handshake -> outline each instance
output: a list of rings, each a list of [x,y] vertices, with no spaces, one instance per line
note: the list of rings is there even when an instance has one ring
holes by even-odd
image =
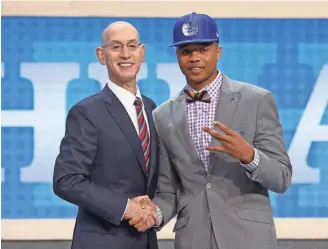
[[[156,206],[150,199],[147,195],[145,196],[139,196],[132,199],[128,199],[128,202],[126,210],[123,217],[125,220],[129,220],[129,224],[133,226],[140,232],[144,232],[155,225],[155,226],[159,226],[159,222],[158,217],[156,211]]]

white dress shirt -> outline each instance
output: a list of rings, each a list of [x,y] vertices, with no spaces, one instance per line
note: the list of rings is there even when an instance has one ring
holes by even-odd
[[[127,90],[110,81],[108,81],[107,85],[120,101],[129,115],[138,135],[139,135],[139,129],[136,110],[134,103],[136,97],[139,97],[143,103],[143,101],[138,87],[137,85],[137,90],[136,95],[133,94]],[[150,136],[149,126],[147,116],[144,107],[144,102],[142,107],[144,116],[146,122],[149,136]]]

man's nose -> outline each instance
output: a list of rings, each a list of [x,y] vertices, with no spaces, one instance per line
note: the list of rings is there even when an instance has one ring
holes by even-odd
[[[123,45],[120,55],[122,58],[126,59],[130,57],[130,52],[126,45]]]
[[[199,62],[200,60],[198,55],[198,51],[194,51],[190,54],[189,61],[194,63],[195,62]]]

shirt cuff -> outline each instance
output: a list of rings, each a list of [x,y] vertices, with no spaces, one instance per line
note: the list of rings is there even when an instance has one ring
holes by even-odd
[[[156,212],[158,219],[158,226],[156,223],[153,227],[157,228],[158,227],[162,224],[163,220],[163,216],[161,211],[159,207],[156,205]]]
[[[123,219],[128,206],[128,201],[129,201],[128,199],[126,206],[125,211],[124,209],[123,215],[121,219],[122,222]]]
[[[258,168],[260,159],[259,153],[257,149],[255,147],[254,150],[254,158],[252,162],[248,164],[239,163],[242,165],[240,166],[243,166],[246,171],[247,175],[250,177],[257,168]]]

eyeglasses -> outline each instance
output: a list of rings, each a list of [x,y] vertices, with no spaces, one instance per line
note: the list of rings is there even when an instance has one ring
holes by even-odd
[[[126,45],[129,51],[135,51],[140,47],[141,43],[134,42],[126,43],[128,44],[118,43],[116,42],[114,43],[102,46],[102,48],[109,47],[110,50],[114,52],[120,52],[123,48]]]

